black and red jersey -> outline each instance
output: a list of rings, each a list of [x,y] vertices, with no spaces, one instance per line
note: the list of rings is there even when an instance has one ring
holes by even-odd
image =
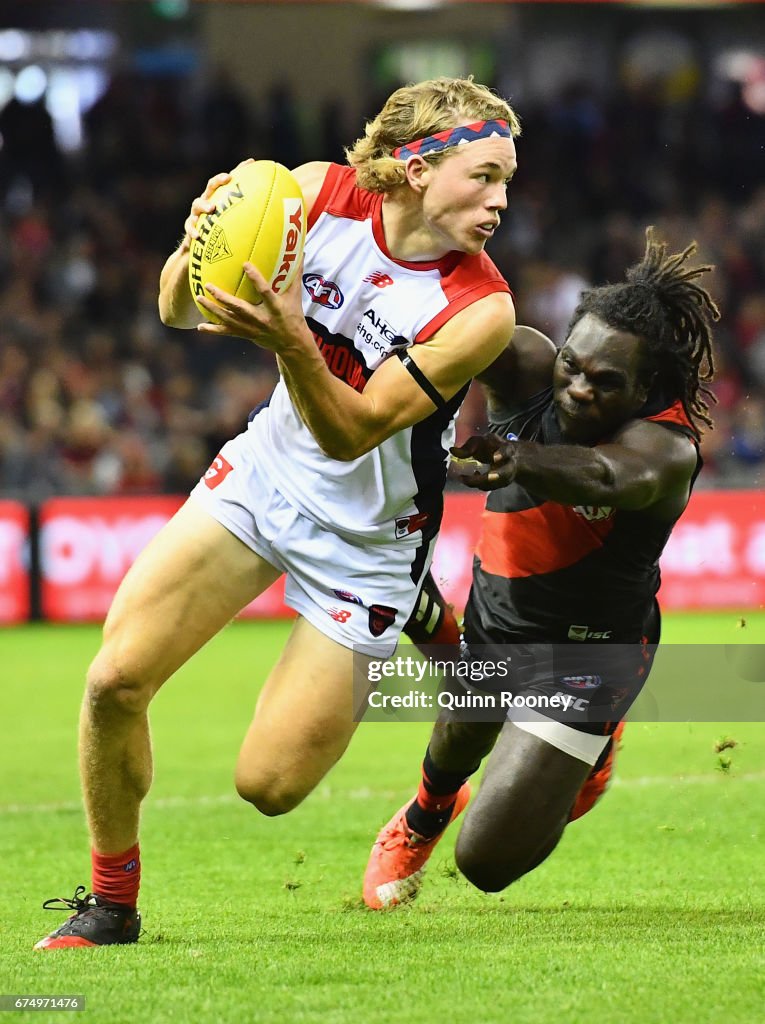
[[[484,643],[506,643],[514,640],[639,642],[655,612],[655,597],[660,585],[659,558],[676,520],[660,521],[644,512],[592,506],[570,506],[536,497],[516,482],[488,494],[474,565],[473,583],[465,617],[466,640]],[[558,445],[567,443],[561,434],[553,409],[552,388],[547,388],[518,411],[492,409],[491,429],[505,438],[510,432],[520,439]],[[697,449],[696,477],[701,466],[697,435],[679,401],[669,403],[658,398],[648,402],[637,415],[688,437]]]

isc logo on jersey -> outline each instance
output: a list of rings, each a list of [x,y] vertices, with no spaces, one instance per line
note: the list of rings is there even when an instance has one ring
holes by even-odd
[[[612,634],[612,630],[591,630],[589,626],[572,624],[568,629],[568,639],[584,642],[588,640],[607,640],[611,638]]]

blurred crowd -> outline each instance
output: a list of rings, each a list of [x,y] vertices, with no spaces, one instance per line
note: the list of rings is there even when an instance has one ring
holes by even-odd
[[[243,428],[249,411],[269,394],[276,379],[273,357],[243,342],[164,328],[157,315],[157,284],[162,263],[178,242],[190,202],[213,172],[230,168],[246,155],[274,158],[292,167],[305,159],[343,159],[342,143],[350,143],[379,104],[375,96],[362,111],[331,104],[316,117],[298,109],[287,86],[275,85],[256,111],[221,74],[213,79],[192,110],[181,81],[136,79],[121,74],[85,118],[85,147],[72,157],[57,150],[50,120],[42,104],[22,105],[13,99],[0,113],[0,320],[0,496],[36,501],[51,494],[186,493],[225,441]],[[517,296],[518,320],[539,327],[560,343],[582,288],[617,279],[642,255],[645,227],[653,223],[676,250],[697,239],[700,259],[717,267],[708,285],[724,313],[717,331],[716,429],[704,441],[706,486],[758,486],[765,456],[765,117],[745,108],[735,88],[714,107],[700,99],[671,105],[649,89],[616,92],[606,101],[574,86],[545,107],[521,110],[524,128],[508,214],[489,250]],[[473,389],[460,417],[460,436],[485,428],[481,395]]]

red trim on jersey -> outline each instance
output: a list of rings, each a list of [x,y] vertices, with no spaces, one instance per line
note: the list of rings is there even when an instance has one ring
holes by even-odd
[[[506,293],[512,297],[512,293],[506,281],[499,277],[487,281],[484,276],[480,280],[462,291],[453,298],[449,294],[448,279],[442,282],[449,304],[420,330],[414,340],[416,344],[427,341],[447,322],[457,313],[468,306],[491,294],[498,293]]]
[[[483,510],[481,535],[476,551],[483,570],[494,575],[510,578],[526,577],[554,572],[574,564],[586,555],[602,546],[614,525],[614,516],[599,520],[588,520],[571,507],[548,501],[537,507],[520,511],[506,513]]]
[[[307,231],[311,229],[325,210],[331,213],[338,192],[352,174],[351,188],[355,190],[355,173],[353,169],[330,163],[320,190],[308,216]],[[354,219],[364,219],[364,215],[355,217]],[[337,212],[343,213],[342,206]],[[353,216],[349,211],[348,216]]]
[[[686,413],[681,401],[678,399],[665,409],[654,415],[645,417],[645,421],[672,423],[691,429],[695,434],[696,432]]]
[[[382,205],[383,195],[359,188],[356,182],[356,169],[337,165],[336,187],[330,201],[327,205],[327,212],[344,218],[362,221],[374,216],[375,210]]]

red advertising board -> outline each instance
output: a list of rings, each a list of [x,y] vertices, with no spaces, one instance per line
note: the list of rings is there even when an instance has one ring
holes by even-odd
[[[10,625],[28,620],[30,609],[30,585],[28,564],[29,556],[29,514],[26,506],[14,501],[0,500],[0,625]]]
[[[43,617],[55,621],[96,621],[104,618],[119,583],[139,552],[159,530],[181,504],[181,499],[173,497],[95,498],[60,497],[48,500],[41,506],[39,518],[40,536],[41,608]]]
[[[44,503],[40,513],[41,606],[44,617],[56,621],[98,621],[104,617],[117,586],[139,551],[181,504],[182,498],[164,496],[123,498],[56,498]],[[758,492],[716,492],[697,492],[673,533],[662,560],[662,605],[665,609],[730,608],[742,610],[765,607],[765,495]],[[470,585],[473,551],[477,541],[483,500],[479,493],[448,493],[443,526],[434,557],[434,574],[449,601],[463,609]],[[0,503],[0,622],[9,614],[26,617],[29,597],[24,558],[26,528],[25,509],[13,503]],[[283,585],[280,581],[244,610],[243,618],[292,616],[283,603]],[[5,597],[9,585],[16,598]],[[3,513],[11,505],[13,513]]]
[[[704,608],[761,609],[765,606],[765,493],[757,491],[711,491],[694,493],[686,511],[674,529],[662,558],[662,588],[659,595],[662,606],[667,609],[700,609]]]
[[[118,585],[139,552],[161,528],[185,500],[175,496],[72,498],[53,498],[44,503],[40,510],[41,609],[44,617],[53,621],[101,621],[105,616]],[[241,613],[248,617],[269,617],[292,614],[283,604],[283,584],[278,582]]]

